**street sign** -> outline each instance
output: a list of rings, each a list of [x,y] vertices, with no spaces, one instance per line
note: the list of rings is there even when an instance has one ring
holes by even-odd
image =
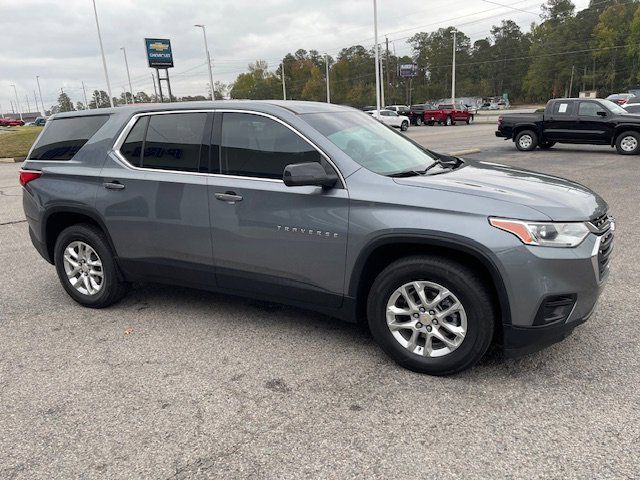
[[[418,65],[414,63],[410,64],[402,64],[399,68],[400,72],[399,72],[401,77],[416,77],[418,74]]]
[[[165,39],[145,38],[145,42],[148,62],[149,67],[166,69],[174,67],[173,59],[170,41],[169,39]]]

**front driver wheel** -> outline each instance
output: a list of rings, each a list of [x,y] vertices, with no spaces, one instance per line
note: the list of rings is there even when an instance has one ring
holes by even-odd
[[[483,282],[473,270],[450,260],[434,256],[412,256],[394,262],[381,272],[375,280],[368,297],[367,310],[369,327],[375,340],[398,364],[413,371],[435,375],[448,375],[470,368],[482,357],[490,345],[493,335],[495,315],[492,302]]]
[[[54,258],[56,270],[60,281],[64,289],[75,301],[84,306],[94,308],[104,308],[120,300],[126,292],[127,284],[121,280],[113,254],[106,238],[102,231],[92,225],[84,224],[77,224],[69,227],[62,231],[58,237],[54,249]]]
[[[640,134],[634,131],[627,131],[619,135],[616,140],[616,149],[619,154],[626,155],[634,155],[640,153]]]

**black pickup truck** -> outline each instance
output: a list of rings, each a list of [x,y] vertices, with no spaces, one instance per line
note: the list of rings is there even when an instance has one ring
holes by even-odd
[[[619,154],[631,155],[640,153],[640,115],[630,114],[621,107],[609,100],[597,99],[555,99],[548,102],[543,112],[500,115],[498,123],[497,137],[513,140],[519,151],[530,151],[536,148],[547,149],[558,143],[605,145],[615,146]]]

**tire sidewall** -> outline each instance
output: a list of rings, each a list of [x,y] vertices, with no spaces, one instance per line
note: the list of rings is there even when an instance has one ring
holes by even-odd
[[[436,375],[445,375],[460,371],[474,364],[486,351],[493,335],[493,314],[490,304],[479,295],[477,287],[468,281],[466,277],[453,270],[442,269],[427,262],[417,261],[387,268],[376,280],[372,286],[367,307],[369,327],[372,334],[383,350],[402,366],[414,371]],[[386,316],[386,305],[392,293],[403,284],[420,280],[435,282],[447,288],[458,298],[464,307],[467,318],[467,331],[464,341],[456,350],[442,357],[423,357],[410,352],[397,342],[387,325]]]
[[[637,155],[640,151],[640,134],[634,131],[627,131],[622,133],[617,137],[616,142],[616,149],[619,154],[624,155]],[[621,143],[624,138],[630,136],[636,138],[637,144],[635,150],[631,151],[626,151],[621,148]]]
[[[407,131],[408,129],[408,123],[407,121],[403,121],[401,124],[401,128],[400,126],[401,131]]]
[[[538,143],[538,138],[535,132],[527,130],[523,130],[517,134],[515,140],[516,148],[521,151],[532,151],[537,147]],[[523,148],[520,144],[520,140],[524,135],[529,135],[532,140],[531,145],[527,148]]]
[[[115,284],[118,280],[116,266],[110,249],[104,240],[92,228],[82,225],[74,225],[62,231],[58,237],[54,249],[54,260],[57,274],[64,289],[75,301],[85,306],[92,307],[102,306],[107,301],[112,290],[116,287]],[[85,295],[76,290],[70,283],[64,268],[64,251],[72,241],[81,241],[89,245],[97,254],[100,258],[104,275],[103,284],[101,290],[95,295]]]
[[[447,126],[451,126],[453,125],[453,121],[451,117],[447,117],[445,124]]]

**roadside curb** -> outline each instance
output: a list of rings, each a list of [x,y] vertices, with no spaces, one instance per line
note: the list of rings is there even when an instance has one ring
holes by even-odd
[[[0,158],[0,163],[20,163],[24,161],[26,157],[19,157],[13,158],[10,157],[6,158]]]
[[[472,154],[481,153],[480,149],[474,148],[476,149],[470,149],[448,152],[449,155],[456,156],[462,156]]]

